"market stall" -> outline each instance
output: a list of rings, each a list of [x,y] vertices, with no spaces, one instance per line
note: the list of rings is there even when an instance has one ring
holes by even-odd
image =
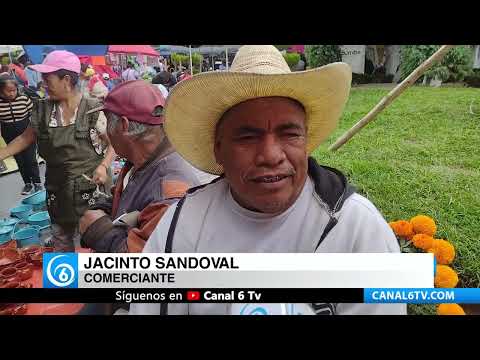
[[[145,72],[148,67],[152,68],[159,65],[160,54],[155,49],[149,45],[109,45],[106,60],[107,58],[107,63],[111,64],[114,71],[119,74],[126,69],[128,61],[138,65],[140,72]]]
[[[21,202],[9,210],[10,217],[0,220],[0,289],[9,288],[43,288],[43,259],[45,253],[54,252],[54,248],[50,247],[52,234],[50,217],[47,211],[46,191],[44,190],[23,198]],[[32,315],[68,315],[91,311],[92,307],[86,307],[82,304],[56,304],[50,303],[46,304],[34,303],[0,303],[0,315],[19,315],[23,314]],[[76,247],[76,252],[90,252],[90,249]]]
[[[107,73],[110,77],[110,79],[114,80],[118,78],[119,78],[119,74],[117,74],[106,60],[106,56],[79,56],[80,61],[82,64],[86,64],[91,65],[91,66],[95,71],[95,72],[100,74]]]

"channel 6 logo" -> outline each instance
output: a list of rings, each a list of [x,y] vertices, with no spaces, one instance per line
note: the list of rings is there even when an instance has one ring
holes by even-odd
[[[78,255],[75,253],[43,253],[43,288],[78,288]]]

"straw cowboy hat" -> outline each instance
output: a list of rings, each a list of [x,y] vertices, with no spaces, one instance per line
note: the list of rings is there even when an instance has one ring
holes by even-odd
[[[346,63],[334,63],[315,69],[299,72],[292,72],[281,54],[273,45],[249,45],[240,47],[228,72],[210,72],[198,74],[187,80],[176,85],[168,97],[165,109],[165,129],[169,139],[180,155],[196,167],[211,174],[223,174],[223,168],[216,163],[214,152],[214,139],[216,124],[225,112],[233,106],[248,100],[261,97],[286,97],[294,99],[303,104],[306,114],[306,122],[308,127],[307,140],[307,150],[309,154],[319,146],[335,129],[349,95],[351,83],[351,69]]]

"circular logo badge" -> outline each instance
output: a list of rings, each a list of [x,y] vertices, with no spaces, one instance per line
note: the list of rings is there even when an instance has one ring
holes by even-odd
[[[64,257],[69,257],[66,255],[58,255],[49,260],[48,265],[47,264],[46,274],[49,281],[54,285],[58,287],[66,287],[72,284],[75,280],[75,272],[73,267],[69,264],[61,261],[60,259]]]

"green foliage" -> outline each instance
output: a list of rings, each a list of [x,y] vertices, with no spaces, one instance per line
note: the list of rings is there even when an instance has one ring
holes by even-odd
[[[464,80],[466,76],[470,75],[472,73],[473,59],[473,49],[469,46],[457,46],[446,54],[444,61],[450,73],[449,81],[460,81]]]
[[[180,64],[184,67],[189,68],[190,66],[190,56],[188,55],[176,53],[172,53],[171,58],[171,59],[175,66],[180,66]],[[203,56],[199,53],[192,52],[192,63],[194,67],[193,71],[194,73],[195,74],[199,72],[199,68],[203,61]]]
[[[192,53],[192,64],[197,66],[201,64],[203,60],[203,56],[199,53]],[[187,55],[187,62],[189,62],[189,58]]]
[[[319,67],[334,62],[341,61],[341,54],[340,49],[338,45],[306,45],[305,50],[305,54],[309,67],[312,68]]]
[[[297,65],[300,60],[300,54],[296,53],[287,53],[283,55],[285,60],[289,66],[291,68],[292,68]]]
[[[181,64],[183,65],[181,66],[186,66],[189,62],[189,56],[187,55],[176,53],[172,53],[171,55],[171,59],[173,63],[177,66],[178,66]]]
[[[449,81],[462,81],[471,74],[472,70],[473,54],[471,47],[467,46],[457,46],[449,51],[441,62],[436,64],[425,73],[426,78],[433,78],[437,77],[444,82]],[[437,45],[404,45],[401,51],[401,79],[404,79],[441,47]]]
[[[480,87],[480,69],[474,69],[470,75],[465,78],[465,82],[466,82],[468,86],[475,87]]]

